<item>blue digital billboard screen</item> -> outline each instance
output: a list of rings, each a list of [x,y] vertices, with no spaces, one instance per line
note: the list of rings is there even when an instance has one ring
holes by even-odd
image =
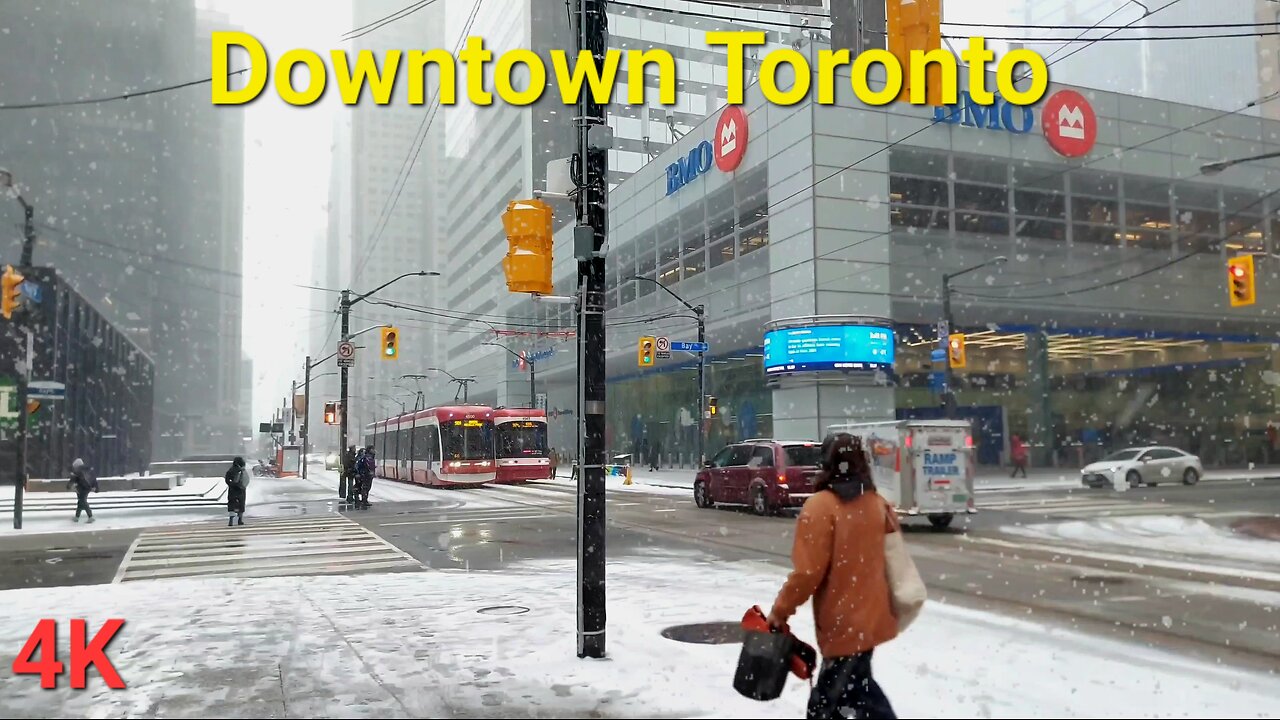
[[[764,366],[766,374],[778,374],[835,371],[848,372],[881,370],[893,371],[895,340],[893,330],[885,327],[858,325],[833,325],[777,329],[766,333],[764,341]]]

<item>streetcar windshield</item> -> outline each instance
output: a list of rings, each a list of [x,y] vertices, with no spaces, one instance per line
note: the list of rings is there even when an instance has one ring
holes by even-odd
[[[496,425],[496,445],[497,457],[502,458],[537,457],[549,457],[547,427],[545,422],[534,421],[514,421]]]
[[[493,424],[489,421],[468,419],[449,421],[441,425],[444,460],[481,460],[493,458]]]

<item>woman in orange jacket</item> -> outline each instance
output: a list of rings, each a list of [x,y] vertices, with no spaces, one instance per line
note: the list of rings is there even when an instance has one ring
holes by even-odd
[[[824,661],[808,705],[807,718],[845,718],[844,710],[854,710],[848,717],[871,718],[897,718],[889,701],[872,676],[871,657],[875,647],[897,637],[900,628],[891,603],[891,592],[886,573],[885,535],[900,531],[896,516],[876,490],[860,439],[843,433],[828,437],[823,446],[823,463],[813,496],[806,501],[797,522],[793,551],[794,569],[780,591],[768,617],[771,627],[782,628],[800,605],[812,598],[818,645]]]

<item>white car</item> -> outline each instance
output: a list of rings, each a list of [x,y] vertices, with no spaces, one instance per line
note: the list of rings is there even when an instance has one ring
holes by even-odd
[[[1161,482],[1179,481],[1187,485],[1195,485],[1203,475],[1202,461],[1196,456],[1176,448],[1164,446],[1150,446],[1121,450],[1081,469],[1082,484],[1091,487],[1113,486],[1122,481],[1127,482],[1130,488],[1142,485],[1154,486]]]

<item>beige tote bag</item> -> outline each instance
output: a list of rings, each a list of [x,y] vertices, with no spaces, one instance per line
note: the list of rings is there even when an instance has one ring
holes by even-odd
[[[885,536],[886,573],[890,592],[892,609],[899,625],[899,633],[903,633],[919,614],[927,597],[926,587],[906,547],[901,529]]]

